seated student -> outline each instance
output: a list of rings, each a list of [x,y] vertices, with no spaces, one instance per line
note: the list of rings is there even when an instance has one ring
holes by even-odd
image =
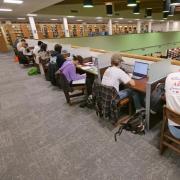
[[[40,72],[39,61],[38,52],[40,51],[41,47],[41,45],[44,43],[42,41],[38,41],[38,42],[37,46],[36,44],[33,50],[33,54],[35,62],[35,66],[37,67],[39,72]]]
[[[41,74],[45,74],[44,68],[45,64],[49,61],[50,57],[49,52],[47,50],[47,44],[43,43],[42,43],[41,47],[38,53],[39,63],[40,70]]]
[[[23,43],[27,42],[24,40],[26,39],[20,39],[22,40],[18,42],[17,45],[17,50],[20,51],[21,46],[22,48]]]
[[[79,61],[77,57],[75,56],[74,55],[73,60],[71,60],[67,59],[63,64],[61,68],[59,70],[63,73],[70,84],[79,84],[79,79],[80,81],[81,79],[81,83],[80,84],[85,84],[86,75],[84,74],[81,75],[76,73],[76,67],[79,63]]]
[[[13,45],[14,48],[17,48],[17,44],[19,43],[21,38],[19,37],[21,36],[17,36],[17,37]]]
[[[28,44],[24,42],[23,41],[22,46],[19,51],[23,53],[23,55],[29,57],[30,56],[31,57],[32,56],[32,52],[29,50],[28,45]]]
[[[122,83],[126,85],[134,86],[135,84],[134,80],[131,79],[129,75],[125,73],[122,69],[120,69],[121,62],[123,62],[123,60],[120,54],[116,53],[118,54],[114,54],[111,58],[111,67],[108,68],[105,72],[102,79],[102,84],[107,86],[111,86],[115,88],[119,93],[120,99],[123,99],[130,96],[133,98],[134,103],[136,111],[136,113],[142,110],[143,108],[141,104],[141,102],[137,92],[130,89],[126,89],[119,91],[119,85]]]
[[[165,91],[167,107],[171,109],[173,111],[180,114],[180,71],[178,72],[177,72],[169,74],[167,78],[166,77],[165,87]],[[173,122],[169,119],[168,121],[168,125],[169,129],[173,136],[174,136],[179,139],[180,139],[180,125]],[[180,118],[179,121],[180,123]]]
[[[61,53],[62,47],[61,45],[57,44],[54,46],[54,51],[51,55],[51,56],[56,58],[56,62],[58,69],[61,68],[61,67],[65,61],[65,59]]]
[[[36,44],[33,50],[33,54],[36,56],[37,56],[42,44],[44,43],[42,41],[38,41],[37,46]]]

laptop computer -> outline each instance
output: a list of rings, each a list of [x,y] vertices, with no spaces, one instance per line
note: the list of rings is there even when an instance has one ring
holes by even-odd
[[[132,79],[137,79],[137,80],[147,77],[148,73],[149,64],[148,63],[138,62],[136,60],[134,67]]]

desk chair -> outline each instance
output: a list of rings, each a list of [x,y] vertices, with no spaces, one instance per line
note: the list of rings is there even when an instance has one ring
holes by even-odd
[[[160,153],[162,154],[164,151],[165,147],[168,147],[172,149],[180,154],[180,140],[176,138],[172,135],[171,134],[168,128],[168,119],[172,119],[170,120],[177,124],[180,124],[180,114],[178,114],[174,112],[165,106],[164,105],[163,114],[163,122],[161,131],[160,148]]]
[[[70,85],[68,81],[63,73],[60,73],[59,78],[60,85],[64,93],[66,100],[69,105],[72,105],[72,103],[71,99],[75,97],[82,96],[85,94],[85,90],[86,88],[85,84],[79,85],[81,84],[70,86]],[[76,90],[80,90],[81,92],[76,93],[72,93]]]
[[[94,83],[93,88],[93,98],[95,99],[95,103],[96,111],[97,115],[104,118],[108,118],[112,121],[114,125],[117,125],[124,120],[126,120],[131,116],[132,112],[131,104],[131,100],[129,97],[121,100],[120,101],[119,96],[115,88],[103,85],[96,80]],[[119,115],[118,110],[124,106],[128,106],[128,114],[129,116],[125,118],[124,117],[119,119]],[[114,102],[112,105],[112,101]]]
[[[29,63],[28,58],[25,56],[24,56],[22,52],[18,51],[18,54],[19,64],[28,65]]]

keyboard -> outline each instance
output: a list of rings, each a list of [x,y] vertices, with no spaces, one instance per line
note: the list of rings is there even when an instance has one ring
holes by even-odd
[[[134,75],[133,74],[132,79],[139,80],[144,78],[139,76]]]

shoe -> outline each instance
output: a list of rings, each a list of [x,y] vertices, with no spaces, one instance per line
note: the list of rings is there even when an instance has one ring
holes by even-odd
[[[136,109],[136,114],[140,112],[145,110],[145,108],[143,107],[141,108],[137,110]]]
[[[86,101],[82,102],[79,106],[81,108],[85,108],[87,105]]]
[[[158,113],[152,110],[150,110],[150,113],[154,115]]]

